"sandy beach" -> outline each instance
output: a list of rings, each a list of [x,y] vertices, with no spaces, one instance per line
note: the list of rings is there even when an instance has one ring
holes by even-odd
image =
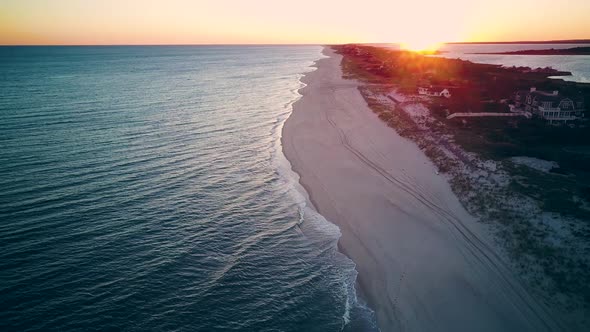
[[[481,226],[463,208],[447,182],[416,144],[400,136],[379,119],[368,107],[358,90],[356,81],[343,79],[340,67],[341,56],[326,47],[323,52],[330,57],[317,61],[317,70],[306,75],[302,80],[307,86],[299,91],[303,97],[294,104],[293,112],[284,125],[282,141],[284,152],[317,210],[342,230],[339,249],[353,260],[359,273],[357,287],[376,314],[381,331],[555,331],[564,329],[554,313],[531,296],[522,283],[497,254]]]

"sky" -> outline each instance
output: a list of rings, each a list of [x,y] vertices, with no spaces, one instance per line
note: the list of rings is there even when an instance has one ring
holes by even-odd
[[[31,44],[35,45],[56,44],[60,45],[79,44],[85,45],[104,44],[258,44],[293,43],[316,44],[361,42],[370,43],[404,43],[418,47],[442,42],[465,41],[490,41],[590,39],[590,0],[496,0],[492,1],[446,0],[436,1],[408,0],[404,1],[388,0],[290,0],[33,0],[0,0],[0,45]]]

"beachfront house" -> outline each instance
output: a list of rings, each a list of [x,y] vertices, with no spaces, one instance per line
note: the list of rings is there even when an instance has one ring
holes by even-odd
[[[537,90],[534,86],[527,90],[520,90],[515,93],[515,106],[527,112],[530,112],[538,116],[547,120],[552,124],[561,123],[582,119],[585,117],[584,101],[582,97],[563,96],[557,91],[545,91]]]
[[[444,88],[442,90],[430,87],[431,88],[423,87],[419,87],[418,90],[418,94],[420,95],[424,95],[438,97],[442,97],[449,98],[452,96],[451,95],[448,89]]]

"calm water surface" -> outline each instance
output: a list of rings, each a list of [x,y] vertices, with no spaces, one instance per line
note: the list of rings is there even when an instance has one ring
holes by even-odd
[[[0,327],[1,331],[82,330],[172,331],[315,331],[372,330],[372,314],[357,302],[353,287],[355,275],[353,263],[335,250],[340,230],[309,209],[280,150],[280,130],[301,85],[298,79],[320,55],[321,47],[0,47]]]
[[[590,46],[587,44],[445,44],[440,50],[447,52],[441,55],[442,57],[453,58],[458,58],[478,63],[498,64],[510,67],[513,66],[525,66],[533,68],[542,67],[540,68],[551,67],[559,70],[571,72],[572,76],[560,76],[559,78],[570,81],[585,82],[590,82],[590,55],[502,55],[480,54],[470,54],[474,53],[499,52],[508,52],[525,50],[550,49],[563,49],[577,47],[585,47]]]

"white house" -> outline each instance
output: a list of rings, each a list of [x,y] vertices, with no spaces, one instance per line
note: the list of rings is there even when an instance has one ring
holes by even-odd
[[[447,88],[440,90],[432,88],[420,87],[418,89],[418,94],[420,95],[424,95],[437,97],[441,97],[450,98],[451,94]]]
[[[525,111],[531,112],[553,123],[566,123],[570,121],[584,118],[585,113],[583,97],[571,97],[561,96],[558,91],[547,92],[538,90],[532,86],[529,90],[525,90],[517,91],[515,95],[516,107],[523,107]]]

